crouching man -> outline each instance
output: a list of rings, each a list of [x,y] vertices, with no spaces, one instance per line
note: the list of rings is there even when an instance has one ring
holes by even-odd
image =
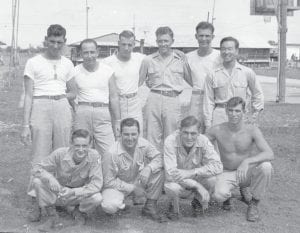
[[[136,198],[146,196],[147,199],[142,211],[142,215],[149,217],[154,220],[159,222],[163,222],[166,220],[158,213],[157,206],[157,201],[161,194],[164,181],[162,154],[149,142],[141,137],[139,137],[140,129],[139,122],[132,118],[127,118],[122,121],[120,126],[121,138],[112,145],[104,157],[105,159],[103,164],[104,186],[102,208],[106,213],[113,214],[119,210],[125,208],[124,199],[127,196],[132,196]]]
[[[233,97],[227,102],[226,111],[228,118],[228,122],[217,125],[209,129],[207,133],[208,137],[213,141],[216,141],[219,149],[220,155],[224,168],[224,172],[218,176],[213,197],[218,201],[223,202],[223,207],[226,211],[231,209],[231,192],[235,187],[240,187],[242,197],[242,201],[248,204],[247,215],[247,220],[252,222],[259,220],[258,208],[257,206],[259,202],[264,196],[266,189],[271,181],[272,166],[270,162],[274,157],[273,152],[264,138],[261,132],[256,126],[244,123],[243,118],[245,111],[245,101],[239,97]],[[258,153],[254,155],[251,154],[253,145],[257,147]]]
[[[32,174],[33,185],[37,203],[35,210],[29,215],[30,221],[39,221],[44,214],[48,217],[45,227],[55,228],[61,225],[59,218],[56,212],[55,206],[65,206],[68,212],[72,214],[78,224],[84,224],[86,219],[87,215],[94,211],[96,207],[101,204],[102,198],[100,193],[103,183],[102,169],[101,162],[101,158],[97,151],[90,148],[91,137],[87,130],[79,129],[73,132],[71,140],[72,144],[70,147],[65,147],[57,149],[49,156],[33,167]]]
[[[222,164],[219,157],[209,139],[200,133],[201,126],[198,120],[193,116],[189,116],[181,120],[180,129],[167,137],[164,147],[164,162],[166,173],[165,191],[170,199],[169,207],[168,218],[172,220],[178,220],[180,216],[179,209],[179,197],[184,198],[193,197],[193,200],[191,204],[193,209],[193,215],[196,216],[205,209],[207,208],[210,197],[210,193],[213,191],[216,179],[216,176],[222,172]]]

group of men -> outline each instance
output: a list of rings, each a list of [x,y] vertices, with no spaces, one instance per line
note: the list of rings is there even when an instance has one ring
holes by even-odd
[[[211,48],[211,43],[214,37],[214,27],[210,23],[200,22],[196,28],[196,37],[200,48],[187,54],[171,48],[174,41],[173,31],[168,27],[159,27],[156,31],[157,52],[148,56],[133,51],[135,44],[135,35],[129,31],[120,32],[117,53],[98,61],[98,45],[92,38],[81,41],[80,48],[83,63],[74,68],[72,62],[60,54],[66,41],[66,30],[60,25],[50,25],[45,38],[45,52],[28,60],[24,73],[24,85],[25,89],[23,130],[21,136],[24,143],[32,143],[32,170],[27,194],[33,197],[35,210],[29,216],[32,221],[39,221],[46,215],[52,228],[60,225],[55,206],[63,206],[79,222],[83,223],[87,217],[99,206],[109,215],[126,208],[125,199],[131,196],[134,204],[144,204],[142,214],[160,222],[166,221],[165,215],[160,214],[157,207],[157,201],[164,190],[169,199],[167,217],[172,220],[180,219],[180,198],[194,197],[191,204],[195,215],[201,210],[206,209],[210,200],[223,201],[223,208],[229,210],[231,206],[231,193],[234,188],[240,187],[243,201],[248,204],[247,218],[250,222],[259,220],[257,205],[270,181],[272,169],[270,162],[273,158],[273,153],[257,126],[243,122],[247,103],[251,95],[252,114],[254,121],[263,107],[263,96],[262,91],[253,71],[237,62],[239,43],[235,38],[226,37],[221,40],[219,52]],[[191,106],[187,117],[183,117],[179,97],[187,83],[192,89]],[[150,90],[143,114],[138,88],[145,84]],[[253,146],[257,146],[258,152],[253,154]]]

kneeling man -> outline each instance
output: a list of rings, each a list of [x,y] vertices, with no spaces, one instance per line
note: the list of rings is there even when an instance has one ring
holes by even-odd
[[[194,197],[192,203],[193,213],[195,217],[199,211],[205,209],[210,199],[210,194],[213,190],[216,179],[216,176],[222,172],[222,164],[219,157],[209,139],[200,133],[201,123],[193,116],[189,116],[181,120],[180,129],[167,137],[164,147],[164,162],[166,174],[165,192],[171,200],[169,207],[168,218],[175,220],[179,219],[179,197],[186,198],[190,196]]]
[[[31,221],[40,221],[43,212],[47,215],[49,224],[51,228],[55,228],[60,223],[54,206],[66,206],[68,211],[72,213],[73,216],[78,223],[84,224],[87,214],[91,213],[95,208],[101,204],[102,198],[100,191],[102,189],[103,181],[101,161],[101,157],[96,150],[90,149],[91,136],[87,130],[79,129],[72,133],[72,143],[71,147],[65,147],[57,149],[49,156],[33,167],[32,174],[33,185],[37,203],[35,211],[29,216]]]
[[[124,198],[127,196],[131,195],[135,198],[146,196],[147,199],[142,211],[142,214],[151,218],[156,221],[161,222],[165,221],[163,217],[158,214],[157,207],[157,201],[161,194],[164,180],[162,154],[149,142],[141,137],[139,137],[140,129],[139,122],[132,118],[123,119],[120,126],[121,138],[112,145],[104,157],[105,159],[103,164],[104,186],[102,208],[106,213],[113,214],[120,209],[125,209]]]
[[[270,162],[274,157],[273,152],[264,138],[260,130],[255,125],[245,124],[243,118],[245,111],[245,101],[239,97],[233,97],[227,102],[226,111],[228,118],[228,122],[217,125],[209,129],[207,135],[212,141],[216,141],[219,149],[220,155],[224,168],[224,172],[218,176],[213,197],[217,200],[223,202],[223,208],[226,210],[230,210],[231,206],[230,197],[231,199],[231,192],[235,187],[240,187],[242,197],[242,201],[248,204],[247,215],[247,221],[257,221],[259,217],[257,205],[263,197],[271,179],[272,167]],[[259,152],[255,155],[251,154],[253,146],[256,146]]]

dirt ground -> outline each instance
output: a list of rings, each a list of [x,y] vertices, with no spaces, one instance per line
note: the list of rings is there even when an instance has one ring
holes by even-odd
[[[229,212],[223,211],[218,204],[212,205],[203,215],[196,218],[192,217],[189,201],[184,200],[181,205],[184,218],[179,221],[160,224],[144,218],[140,216],[141,207],[131,207],[129,213],[123,213],[110,218],[100,211],[83,228],[73,227],[72,222],[68,216],[62,217],[65,224],[64,228],[58,232],[120,232],[137,233],[160,232],[170,233],[206,232],[232,233],[239,232],[252,233],[263,232],[281,233],[300,232],[300,160],[299,156],[300,146],[300,105],[293,105],[289,104],[283,105],[268,103],[262,115],[260,125],[267,140],[275,152],[274,169],[274,175],[271,187],[265,199],[260,204],[261,221],[254,223],[250,223],[245,220],[246,205],[238,200],[234,199],[234,208]],[[19,139],[20,126],[22,118],[22,111],[18,108],[18,104],[21,92],[21,78],[13,79],[11,88],[0,90],[0,192],[0,232],[38,232],[39,224],[29,223],[26,219],[27,213],[30,209],[30,201],[26,195],[26,187],[28,182],[30,165],[30,148],[22,145]],[[163,213],[166,208],[166,199],[164,195],[160,200],[160,209]]]

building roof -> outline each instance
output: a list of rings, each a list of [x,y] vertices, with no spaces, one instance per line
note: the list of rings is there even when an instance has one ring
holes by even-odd
[[[92,38],[90,39],[94,39],[97,43],[98,45],[107,46],[118,46],[119,34],[117,33],[109,33],[111,34],[106,34],[98,37]],[[75,47],[80,45],[81,41],[80,41],[73,43],[69,45]],[[138,48],[140,46],[140,42],[139,40],[135,40],[135,44]],[[147,43],[145,43],[145,46],[150,47],[156,47]]]

